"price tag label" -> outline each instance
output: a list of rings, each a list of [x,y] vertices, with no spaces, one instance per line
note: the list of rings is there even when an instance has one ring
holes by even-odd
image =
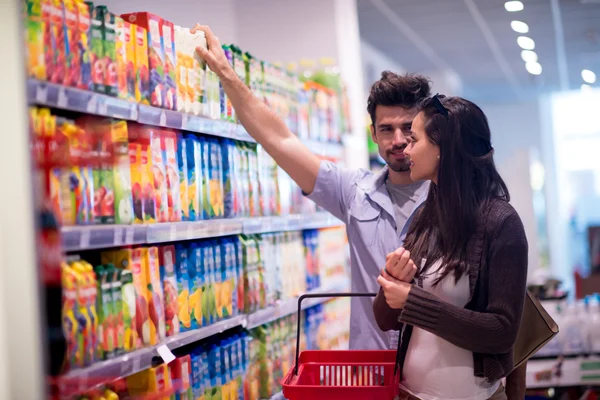
[[[175,241],[177,238],[177,228],[175,225],[171,225],[170,227],[170,231],[169,236],[170,241]]]
[[[68,98],[65,89],[61,87],[59,90],[58,94],[57,105],[60,108],[66,108],[68,105]]]
[[[106,115],[108,111],[108,107],[105,101],[99,101],[98,103],[97,110],[98,114],[102,115]]]
[[[114,231],[114,236],[113,245],[115,246],[119,246],[123,244],[123,239],[124,233],[122,228],[115,228]]]
[[[91,114],[92,114],[96,113],[97,107],[97,97],[95,96],[91,96],[91,98],[88,102],[88,103],[86,107],[86,111]]]
[[[47,101],[47,91],[48,93],[47,87],[37,86],[36,95],[36,102],[45,104]]]
[[[125,244],[133,244],[134,240],[134,235],[135,231],[134,228],[126,228],[125,240]]]
[[[173,354],[171,350],[165,345],[162,345],[157,348],[158,355],[159,354],[165,363],[165,364],[169,364],[171,362],[176,358]]]
[[[161,111],[159,119],[159,125],[165,127],[167,123],[167,119],[165,111]]]
[[[79,247],[81,249],[86,249],[90,246],[90,242],[91,232],[89,229],[84,229],[80,232],[80,236]]]

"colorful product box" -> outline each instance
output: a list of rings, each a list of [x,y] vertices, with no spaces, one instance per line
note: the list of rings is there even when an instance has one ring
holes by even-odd
[[[166,130],[162,132],[162,143],[163,159],[165,163],[166,171],[167,192],[168,212],[168,217],[170,222],[178,222],[182,220],[182,210],[180,190],[180,178],[179,169],[177,161],[177,135],[174,131]]]
[[[175,33],[173,23],[163,20],[162,23],[162,39],[164,55],[164,84],[163,107],[167,109],[177,110],[177,73],[176,68],[177,64],[177,60],[175,44]]]
[[[190,303],[191,325],[193,330],[206,325],[209,323],[202,318],[209,315],[206,289],[204,277],[203,258],[203,251],[202,244],[192,243],[188,249],[188,267],[189,277],[190,299]]]
[[[190,208],[191,210],[189,195],[189,184],[188,179],[189,175],[187,161],[187,142],[182,134],[177,134],[177,163],[179,170],[179,189],[181,208],[181,219],[184,221],[190,221]]]
[[[103,37],[103,42],[105,66],[105,93],[110,96],[116,97],[119,93],[119,74],[123,71],[119,69],[117,53],[117,35],[118,17],[114,14],[110,12],[104,6]]]
[[[67,48],[68,44],[64,27],[65,22],[63,4],[62,0],[50,0],[49,9],[49,15],[50,31],[52,55],[53,58],[52,63],[51,74],[49,78],[51,82],[62,84],[65,80],[68,66],[67,63]]]
[[[166,337],[164,302],[162,283],[160,277],[160,267],[158,251],[158,247],[150,247],[148,248],[142,248],[142,261],[146,275],[147,288],[146,293],[146,298],[148,303],[150,320],[150,344],[155,345],[161,341]]]
[[[163,99],[165,87],[165,56],[162,41],[162,28],[163,20],[159,16],[144,12],[139,13],[125,14],[122,17],[129,22],[142,27],[147,30],[149,75],[149,81],[150,105],[157,107],[163,107],[165,100]]]
[[[128,22],[121,19],[123,21],[122,34],[124,43],[125,55],[125,72],[124,76],[125,78],[126,94],[124,98],[130,101],[136,101],[136,42],[134,26]]]
[[[110,124],[112,143],[115,150],[115,163],[113,175],[114,177],[114,196],[115,220],[117,224],[128,224],[132,223],[134,218],[132,194],[132,188],[128,139],[127,122],[122,120],[112,120]]]
[[[119,17],[115,17],[115,30],[116,44],[115,48],[116,54],[117,87],[117,96],[122,99],[128,99],[127,74],[127,63],[126,32],[125,21]],[[128,26],[129,31],[130,33],[130,26]]]
[[[27,53],[27,65],[28,77],[46,81],[45,53],[44,42],[44,37],[45,23],[42,19],[42,0],[29,0],[25,3],[27,8],[26,27]]]
[[[183,400],[194,399],[192,389],[191,378],[192,370],[192,363],[190,355],[185,355],[187,356],[180,357],[173,361],[169,366],[172,385],[175,392],[173,396],[173,400]]]
[[[128,391],[130,396],[138,397],[142,398],[151,394],[166,393],[171,387],[170,372],[169,374],[168,365],[162,364],[156,367],[148,369],[137,373],[126,378]]]
[[[201,150],[202,152],[200,141],[193,135],[185,135],[185,147],[187,158],[187,165],[188,177],[187,181],[188,187],[189,215],[188,220],[191,221],[201,220],[203,217],[202,213],[203,203],[203,187],[204,189],[201,161],[202,163]]]
[[[157,222],[169,222],[169,210],[167,198],[168,189],[166,166],[163,156],[161,132],[152,128],[149,128],[150,138],[150,148],[151,158],[149,161],[151,164],[150,169],[151,169],[154,186],[155,213]]]
[[[191,112],[191,100],[188,94],[189,89],[188,86],[188,66],[187,64],[188,56],[185,50],[186,40],[189,35],[189,30],[176,25],[174,29],[175,33],[176,63],[176,70],[177,102],[177,111],[184,112]]]
[[[133,212],[134,216],[134,223],[139,224],[144,223],[144,201],[142,189],[143,188],[142,171],[142,166],[141,162],[142,156],[142,147],[141,143],[131,142],[129,144],[129,155],[130,169],[132,188]]]
[[[122,285],[121,290],[122,294],[123,310],[124,340],[124,351],[127,352],[137,349],[138,338],[136,326],[136,298],[135,287],[133,279],[133,273],[129,270],[125,269],[121,271],[121,281]]]
[[[123,317],[123,312],[124,308],[122,296],[122,291],[121,270],[114,267],[114,264],[108,264],[107,267],[108,273],[112,276],[110,277],[111,285],[111,291],[113,303],[113,308],[114,330],[115,337],[114,341],[115,345],[115,355],[117,356],[123,354],[124,350],[124,343],[125,329]]]
[[[51,18],[52,0],[40,0],[41,14],[41,21],[43,32],[43,49],[44,59],[45,79],[50,80],[53,74],[55,59],[55,44],[52,33],[53,33]],[[35,9],[34,2],[32,2],[32,8]]]
[[[177,280],[178,306],[179,313],[180,329],[182,332],[191,329],[191,317],[189,303],[190,292],[189,279],[189,270],[188,253],[186,245],[182,244],[176,244],[175,249],[176,260],[175,267],[175,273]]]
[[[78,87],[80,82],[81,69],[80,60],[80,49],[78,14],[78,9],[76,0],[63,0],[65,41],[65,51],[67,68],[64,81],[63,83],[68,86]]]
[[[135,161],[130,152],[130,157],[132,176],[132,190],[135,202],[137,198],[137,203],[134,203],[134,211],[136,218],[140,215],[143,222],[148,223],[152,223],[156,222],[154,178],[152,167],[152,159],[150,143],[153,131],[151,128],[135,123],[128,123],[128,128],[130,135],[130,150],[132,144],[135,149]]]
[[[93,10],[91,17],[92,23],[90,45],[90,55],[93,90],[99,93],[105,93],[106,91],[105,83],[106,79],[106,67],[104,39],[104,20],[106,7],[96,6]],[[92,3],[86,3],[92,5]]]
[[[92,32],[92,20],[93,6],[89,3],[84,2],[80,0],[76,0],[78,14],[79,49],[80,76],[78,87],[85,90],[93,90],[92,75],[91,49],[90,44]]]
[[[61,266],[62,302],[63,330],[65,336],[66,346],[65,356],[67,364],[72,368],[84,366],[84,341],[83,328],[80,322],[84,320],[80,313],[80,308],[78,304],[77,291],[77,280],[73,270],[69,265],[63,262]],[[101,329],[98,333],[103,333]]]
[[[115,319],[114,314],[112,294],[112,274],[110,270],[101,265],[95,268],[97,280],[97,289],[98,293],[97,300],[98,326],[98,344],[101,350],[101,359],[107,359],[114,357],[116,345],[115,341],[116,335],[114,323]]]
[[[177,278],[175,269],[176,259],[176,253],[175,246],[163,246],[159,248],[160,275],[163,286],[165,315],[166,336],[172,336],[178,334],[180,331],[179,312],[178,299]]]
[[[131,23],[132,37],[134,38],[135,52],[135,98],[138,103],[147,105],[150,104],[149,68],[148,57],[148,35],[146,29],[140,26]]]

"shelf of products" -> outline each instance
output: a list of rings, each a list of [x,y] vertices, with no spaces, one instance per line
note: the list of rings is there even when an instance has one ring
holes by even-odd
[[[584,386],[596,386],[600,385],[600,356],[590,356],[588,357],[576,357],[561,359],[533,359],[528,361],[527,366],[527,389],[550,388]]]
[[[259,217],[251,219],[228,219],[188,222],[164,223],[149,225],[115,225],[69,226],[61,228],[64,251],[71,252],[125,246],[171,242],[227,236],[242,234],[253,234],[327,228],[341,226],[341,222],[327,213],[322,212],[314,214],[268,217]]]
[[[159,344],[115,357],[111,359],[95,363],[88,367],[72,370],[61,378],[60,385],[63,395],[82,393],[115,380],[129,376],[152,367],[162,359],[158,349],[165,346],[172,351],[217,335],[238,327],[245,328],[250,330],[266,324],[271,323],[284,317],[296,314],[297,310],[297,299],[291,299],[278,305],[247,315],[239,315],[213,324],[209,326],[178,334],[167,338]],[[348,288],[348,283],[340,281],[337,285],[311,291],[307,293],[331,293],[342,292]],[[302,309],[307,309],[331,300],[329,297],[321,299],[308,299],[303,302]]]

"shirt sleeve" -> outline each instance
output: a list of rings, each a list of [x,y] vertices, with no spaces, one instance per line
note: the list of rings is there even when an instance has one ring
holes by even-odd
[[[349,206],[354,197],[356,181],[365,174],[358,170],[347,170],[341,168],[329,161],[321,161],[319,172],[313,192],[305,196],[339,219],[345,222]]]
[[[457,346],[474,352],[486,354],[502,354],[511,351],[517,338],[525,296],[527,271],[528,249],[524,229],[518,214],[512,213],[504,222],[489,247],[488,260],[488,304],[485,312],[478,312],[455,306],[441,300],[434,295],[416,286],[412,287],[399,319],[402,322],[410,324],[431,332]]]

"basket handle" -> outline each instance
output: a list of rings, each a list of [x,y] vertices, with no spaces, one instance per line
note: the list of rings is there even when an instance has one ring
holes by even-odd
[[[349,297],[375,297],[377,293],[308,293],[300,296],[298,300],[298,309],[297,328],[296,351],[295,358],[294,375],[297,375],[298,371],[298,366],[300,347],[300,332],[302,304],[302,300],[309,298],[326,298]]]

